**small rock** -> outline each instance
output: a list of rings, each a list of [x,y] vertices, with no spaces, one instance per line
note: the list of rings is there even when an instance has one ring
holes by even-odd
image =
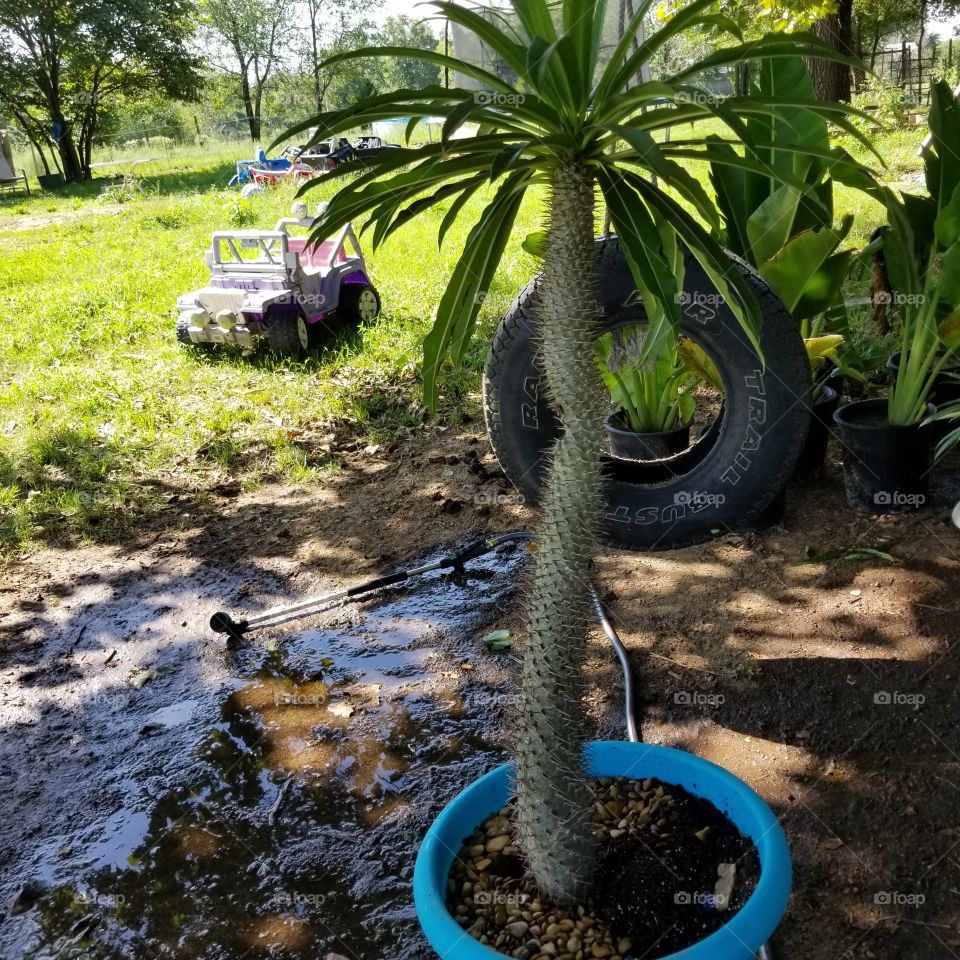
[[[714,889],[714,898],[717,911],[725,911],[729,907],[736,878],[736,864],[720,863],[718,867],[719,878]]]
[[[46,890],[45,886],[38,880],[31,880],[24,884],[16,896],[11,906],[10,911],[11,915],[15,915],[23,913],[32,908],[41,897],[45,894]]]
[[[498,853],[508,846],[511,840],[510,836],[506,834],[502,834],[487,841],[485,847],[486,852],[491,853]]]
[[[510,935],[516,939],[520,940],[526,937],[529,930],[529,926],[527,922],[521,920],[513,922],[507,925],[506,930]]]

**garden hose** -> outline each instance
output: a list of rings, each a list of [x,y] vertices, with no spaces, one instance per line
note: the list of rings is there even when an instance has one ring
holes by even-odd
[[[611,622],[595,587],[591,585],[590,590],[595,610],[602,629],[610,642],[619,660],[624,678],[624,696],[627,737],[630,742],[641,742],[640,729],[635,716],[635,694],[632,669],[627,651]]]

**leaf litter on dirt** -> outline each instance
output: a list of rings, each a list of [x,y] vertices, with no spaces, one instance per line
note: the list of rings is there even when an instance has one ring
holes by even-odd
[[[819,553],[809,546],[805,547],[805,558],[799,562],[803,564],[824,563],[842,561],[857,561],[878,560],[882,562],[895,563],[895,559],[888,551],[893,542],[887,542],[875,548],[850,546],[828,550]]]
[[[503,629],[500,629],[489,632],[484,636],[483,641],[490,652],[500,652],[510,648],[513,644],[512,636],[509,630]]]

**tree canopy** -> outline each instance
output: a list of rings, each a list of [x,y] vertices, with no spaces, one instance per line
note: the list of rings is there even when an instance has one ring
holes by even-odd
[[[0,107],[17,121],[46,162],[46,152],[55,154],[68,181],[89,177],[92,144],[104,109],[123,98],[135,98],[159,91],[169,97],[189,99],[197,95],[201,81],[199,57],[188,46],[194,30],[196,7],[188,0],[113,0],[108,4],[92,0],[6,0],[0,8]]]

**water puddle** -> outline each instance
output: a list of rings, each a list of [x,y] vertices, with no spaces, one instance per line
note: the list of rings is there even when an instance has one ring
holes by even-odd
[[[264,634],[237,654],[238,678],[203,734],[183,749],[177,776],[152,782],[145,769],[122,807],[106,816],[80,857],[83,868],[42,896],[36,907],[7,922],[33,924],[22,956],[111,958],[325,958],[329,954],[354,960],[421,960],[430,954],[417,929],[410,886],[416,850],[431,820],[456,791],[502,759],[502,718],[513,693],[511,657],[484,651],[479,637],[510,600],[524,561],[523,549],[507,549],[471,564],[466,575],[433,574],[365,609],[346,608],[319,628]],[[190,724],[203,704],[187,699],[153,711],[142,722],[166,728]]]

